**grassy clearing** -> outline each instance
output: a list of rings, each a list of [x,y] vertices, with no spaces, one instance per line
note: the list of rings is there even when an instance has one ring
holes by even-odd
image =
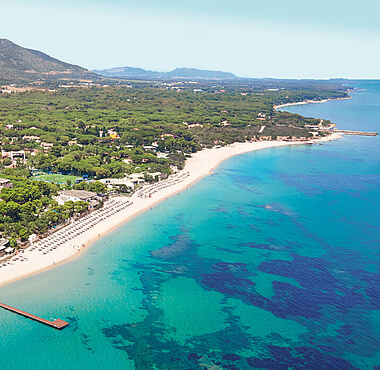
[[[47,174],[45,175],[40,175],[33,177],[34,180],[38,180],[57,183],[66,184],[69,179],[73,184],[78,177],[79,176],[69,175],[51,174]]]

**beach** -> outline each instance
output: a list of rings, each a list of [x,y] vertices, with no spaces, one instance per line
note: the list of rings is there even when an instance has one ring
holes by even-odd
[[[171,196],[179,193],[211,173],[223,161],[233,156],[262,149],[293,145],[302,145],[308,142],[265,141],[261,142],[236,143],[221,148],[205,149],[192,155],[186,162],[184,169],[175,176],[161,182],[162,186],[152,185],[146,185],[139,191],[128,197],[119,196],[111,198],[118,206],[114,208],[114,212],[109,211],[107,217],[97,220],[95,226],[87,227],[77,235],[71,234],[67,241],[60,243],[59,247],[52,249],[45,253],[37,248],[27,248],[20,256],[16,256],[12,262],[0,268],[0,287],[10,283],[50,269],[67,262],[78,257],[88,250],[91,243],[110,232],[119,226]],[[336,133],[327,137],[310,142],[317,142],[333,140],[342,137]],[[66,234],[70,234],[69,228]]]
[[[340,98],[332,99],[334,98],[329,99],[317,100],[319,101],[311,100],[307,100],[299,102],[282,104],[280,105],[275,105],[273,108],[276,110],[287,107],[300,105],[311,104],[315,104],[324,103],[330,101],[344,100],[351,99],[351,96],[347,96],[349,97]]]

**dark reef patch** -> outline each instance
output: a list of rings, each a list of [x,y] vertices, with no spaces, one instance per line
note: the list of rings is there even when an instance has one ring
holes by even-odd
[[[277,234],[265,238],[263,242],[237,243],[228,237],[214,241],[211,245],[213,257],[218,251],[221,259],[205,257],[198,253],[198,245],[190,237],[186,229],[180,229],[167,245],[150,253],[145,260],[130,267],[139,271],[144,299],[141,307],[146,313],[146,317],[140,322],[104,327],[103,333],[117,349],[126,353],[134,362],[137,369],[155,368],[164,369],[189,369],[218,367],[224,369],[243,369],[249,367],[271,369],[354,369],[351,363],[342,357],[360,347],[361,354],[375,355],[377,346],[376,339],[366,340],[362,333],[376,334],[368,326],[363,329],[363,322],[351,320],[349,325],[343,323],[359,312],[377,307],[379,274],[371,274],[358,268],[347,272],[353,278],[348,281],[335,261],[347,256],[346,263],[351,265],[361,258],[360,251],[356,254],[342,248],[333,248],[308,230],[293,213],[276,205],[278,215],[271,214],[273,221],[250,216],[243,224],[232,223],[242,228],[246,226],[246,221],[260,225],[277,226],[283,215],[291,217],[286,220],[326,251],[328,255],[318,258],[299,255],[294,252],[303,250],[304,245],[297,241],[282,240]],[[172,338],[173,328],[166,327],[163,313],[156,303],[163,283],[180,276],[195,280],[204,290],[220,292],[223,296],[221,312],[227,315],[228,327],[217,332],[188,338],[185,342],[177,342]],[[252,337],[242,322],[228,298],[238,299],[246,304],[266,310],[280,318],[293,320],[308,328],[300,337],[300,341],[296,343],[276,332],[264,337]],[[261,296],[256,289],[255,277],[263,273],[271,275],[273,293],[271,297]],[[240,354],[256,345],[267,354],[262,357],[246,358]],[[257,262],[249,259],[236,258],[243,253],[268,258],[257,266]],[[297,285],[275,280],[277,275],[297,281]],[[272,259],[280,249],[282,257],[285,250],[290,260]],[[337,331],[328,333],[327,325],[335,325]],[[269,343],[287,343],[288,347],[273,346]],[[250,248],[264,251],[254,252]],[[243,214],[240,219],[248,218]]]
[[[191,249],[195,246],[186,233],[181,233],[174,237],[172,237],[173,241],[170,245],[162,247],[162,248],[152,251],[151,254],[154,257],[167,260],[172,260],[176,259],[185,254],[190,252]]]
[[[247,358],[247,362],[250,367],[268,369],[282,369],[286,370],[291,369],[329,370],[331,369],[342,370],[340,369],[349,370],[359,370],[348,361],[341,358],[332,356],[316,349],[311,347],[297,347],[293,350],[286,348],[270,345],[268,348],[272,358],[254,358],[256,357]]]

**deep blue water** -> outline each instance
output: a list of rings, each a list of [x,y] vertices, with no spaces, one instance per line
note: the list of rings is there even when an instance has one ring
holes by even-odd
[[[71,326],[59,332],[5,311],[0,311],[1,369],[8,369],[155,369],[243,369],[254,368],[277,369],[373,369],[380,365],[380,211],[380,137],[348,137],[321,145],[275,148],[234,157],[224,162],[213,174],[182,193],[169,199],[124,225],[112,234],[100,240],[80,259],[39,275],[0,289],[0,301],[47,318],[58,317],[69,321]],[[380,131],[380,83],[362,82],[357,86],[367,90],[355,92],[350,100],[287,108],[291,112],[333,120],[341,128]]]

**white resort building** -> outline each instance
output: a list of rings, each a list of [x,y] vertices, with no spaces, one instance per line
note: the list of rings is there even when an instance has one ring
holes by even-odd
[[[79,201],[83,201],[88,202],[91,207],[93,207],[98,204],[97,195],[95,192],[93,192],[82,190],[65,190],[67,191],[62,191],[58,192],[58,196],[53,198],[58,202],[59,205],[63,205],[65,202],[70,201],[76,202]]]

